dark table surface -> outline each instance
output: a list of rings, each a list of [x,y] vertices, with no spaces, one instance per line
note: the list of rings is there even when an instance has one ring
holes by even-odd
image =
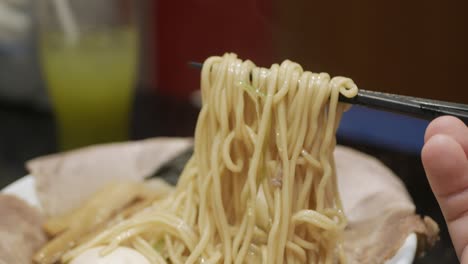
[[[48,111],[40,111],[31,107],[0,103],[0,189],[15,180],[27,174],[24,165],[25,161],[38,156],[53,153],[57,151],[55,140],[55,125],[53,115]],[[441,226],[441,238],[434,249],[429,252],[422,258],[418,259],[416,263],[454,263],[458,262],[439,208],[427,182],[419,156],[413,153],[407,153],[353,141],[345,138],[337,138],[340,144],[350,146],[374,156],[379,159],[401,177],[416,204],[418,213],[432,217]],[[198,110],[189,103],[169,97],[146,92],[139,92],[136,96],[132,116],[131,139],[140,139],[158,136],[193,136]]]

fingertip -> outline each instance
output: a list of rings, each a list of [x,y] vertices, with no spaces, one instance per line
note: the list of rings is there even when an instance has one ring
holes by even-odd
[[[444,134],[437,134],[430,137],[423,147],[421,155],[422,161],[429,181],[433,190],[436,195],[443,195],[449,193],[455,192],[459,186],[460,180],[457,173],[461,168],[459,168],[464,162],[466,159],[462,148],[459,143],[449,136]]]
[[[430,136],[423,146],[421,154],[422,163],[427,175],[429,181],[431,182],[432,178],[432,172],[431,167],[437,162],[440,151],[443,149],[449,139],[444,134],[440,134]]]
[[[466,129],[466,125],[459,119],[455,117],[451,116],[442,116],[437,118],[432,121],[431,122],[426,129],[424,141],[425,140],[426,143],[432,136],[439,134],[444,134],[451,135],[455,132],[453,131],[457,131],[461,130],[462,131]]]
[[[427,172],[427,168],[426,167],[435,159],[434,156],[435,155],[436,155],[438,151],[437,150],[439,144],[437,144],[437,141],[439,140],[434,141],[432,136],[427,139],[427,141],[425,138],[425,143],[422,149],[421,153],[421,157],[423,165]]]
[[[425,171],[432,190],[439,204],[447,223],[457,255],[461,256],[464,249],[468,243],[468,218],[468,182],[468,163],[462,146],[454,139],[450,136],[443,134],[435,134],[429,138],[423,148],[421,155],[422,160]]]

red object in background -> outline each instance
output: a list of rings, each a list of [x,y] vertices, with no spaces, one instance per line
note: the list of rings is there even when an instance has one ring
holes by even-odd
[[[267,66],[271,64],[272,50],[272,36],[270,24],[272,1],[268,0],[241,0],[233,1],[199,0],[174,1],[169,0],[158,0],[155,6],[155,44],[156,48],[155,57],[155,64],[156,72],[153,78],[153,86],[162,94],[184,98],[189,97],[191,93],[199,88],[200,71],[189,67],[187,63],[191,61],[203,62],[207,57],[214,55],[221,55],[227,52],[234,52],[242,59],[251,59],[256,65]]]

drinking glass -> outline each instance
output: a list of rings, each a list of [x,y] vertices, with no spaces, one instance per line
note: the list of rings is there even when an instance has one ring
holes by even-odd
[[[137,0],[38,0],[37,4],[39,24],[39,52],[42,71],[47,86],[50,99],[55,114],[58,131],[58,145],[61,150],[65,150],[103,142],[127,140],[129,132],[129,120],[133,91],[137,73],[138,43],[139,35],[137,22],[138,8]]]

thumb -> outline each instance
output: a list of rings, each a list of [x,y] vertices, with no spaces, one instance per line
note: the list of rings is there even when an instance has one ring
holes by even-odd
[[[468,263],[468,249],[466,249],[468,244],[468,162],[464,147],[460,142],[455,139],[459,137],[448,134],[434,134],[426,137],[426,142],[422,151],[422,160],[429,182],[444,215],[457,254],[462,263]],[[468,137],[466,125],[460,129],[464,129],[465,136]]]

